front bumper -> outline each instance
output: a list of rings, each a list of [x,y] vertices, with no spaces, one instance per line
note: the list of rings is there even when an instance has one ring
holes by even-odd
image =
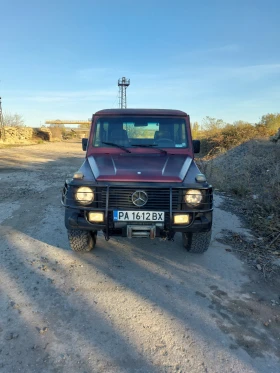
[[[154,198],[152,207],[147,207],[150,211],[165,211],[165,221],[156,223],[138,222],[114,222],[113,217],[114,209],[135,210],[135,206],[129,206],[127,198],[124,198],[124,190],[128,190],[135,191],[139,185],[134,188],[119,188],[108,186],[100,188],[96,187],[95,193],[97,199],[89,206],[82,206],[77,204],[73,197],[74,191],[72,186],[66,184],[62,196],[62,203],[65,208],[65,225],[67,229],[79,229],[93,231],[102,230],[108,240],[110,236],[115,236],[132,237],[134,232],[139,232],[139,236],[143,235],[151,238],[158,237],[165,237],[172,238],[176,232],[192,233],[209,231],[212,226],[212,220],[213,202],[212,187],[208,187],[202,188],[204,197],[203,201],[198,208],[192,208],[186,205],[182,197],[182,192],[187,187],[177,188],[164,188],[164,193],[156,187],[140,187],[144,189]],[[102,211],[104,214],[104,223],[92,223],[87,220],[87,213],[90,211]],[[180,224],[174,224],[173,217],[175,213],[186,213],[190,215],[190,223],[186,225]],[[160,195],[160,197],[155,196]]]

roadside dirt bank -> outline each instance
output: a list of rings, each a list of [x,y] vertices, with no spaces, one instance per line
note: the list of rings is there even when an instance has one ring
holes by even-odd
[[[213,236],[210,250],[203,255],[190,255],[182,248],[180,235],[175,237],[175,242],[141,239],[111,239],[108,243],[99,235],[97,245],[93,252],[81,255],[69,250],[60,197],[65,178],[78,169],[84,155],[80,142],[62,142],[20,147],[0,150],[0,373],[17,372],[63,372],[67,373],[116,372],[159,373],[163,372],[200,373],[278,373],[280,369],[280,297],[279,287],[273,287],[266,283],[258,272],[251,269],[230,251],[230,245],[219,242],[225,229],[251,238],[251,232],[243,227],[237,216],[226,210],[225,198],[215,195],[215,215]]]

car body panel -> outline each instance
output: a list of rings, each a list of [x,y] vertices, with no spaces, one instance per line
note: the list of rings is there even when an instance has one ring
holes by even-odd
[[[153,154],[146,154],[140,157],[132,154],[118,154],[114,155],[108,154],[100,154],[93,156],[89,156],[88,161],[96,180],[98,181],[141,182],[177,182],[181,183],[183,181],[192,162],[192,159],[183,155],[173,156],[175,155]]]

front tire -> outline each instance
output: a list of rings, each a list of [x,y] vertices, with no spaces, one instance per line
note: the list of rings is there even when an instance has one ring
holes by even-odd
[[[97,232],[83,231],[85,230],[75,229],[68,229],[68,234],[69,244],[71,249],[76,252],[88,252],[90,251],[95,247],[96,241]]]
[[[203,253],[208,250],[210,244],[211,238],[211,229],[209,232],[189,233],[182,233],[182,239],[183,245],[189,253]]]

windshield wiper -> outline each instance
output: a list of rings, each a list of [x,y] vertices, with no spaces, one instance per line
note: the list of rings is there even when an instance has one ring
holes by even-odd
[[[159,145],[153,144],[134,144],[131,146],[140,147],[144,147],[142,148],[148,147],[146,148],[151,147],[156,147],[155,149],[160,151],[161,153],[166,154],[167,154],[167,151],[163,149],[159,148],[157,146]]]
[[[128,153],[131,153],[131,151],[126,148],[126,147],[115,143],[109,142],[102,142],[102,144],[104,144],[114,146],[119,148],[123,150]]]

